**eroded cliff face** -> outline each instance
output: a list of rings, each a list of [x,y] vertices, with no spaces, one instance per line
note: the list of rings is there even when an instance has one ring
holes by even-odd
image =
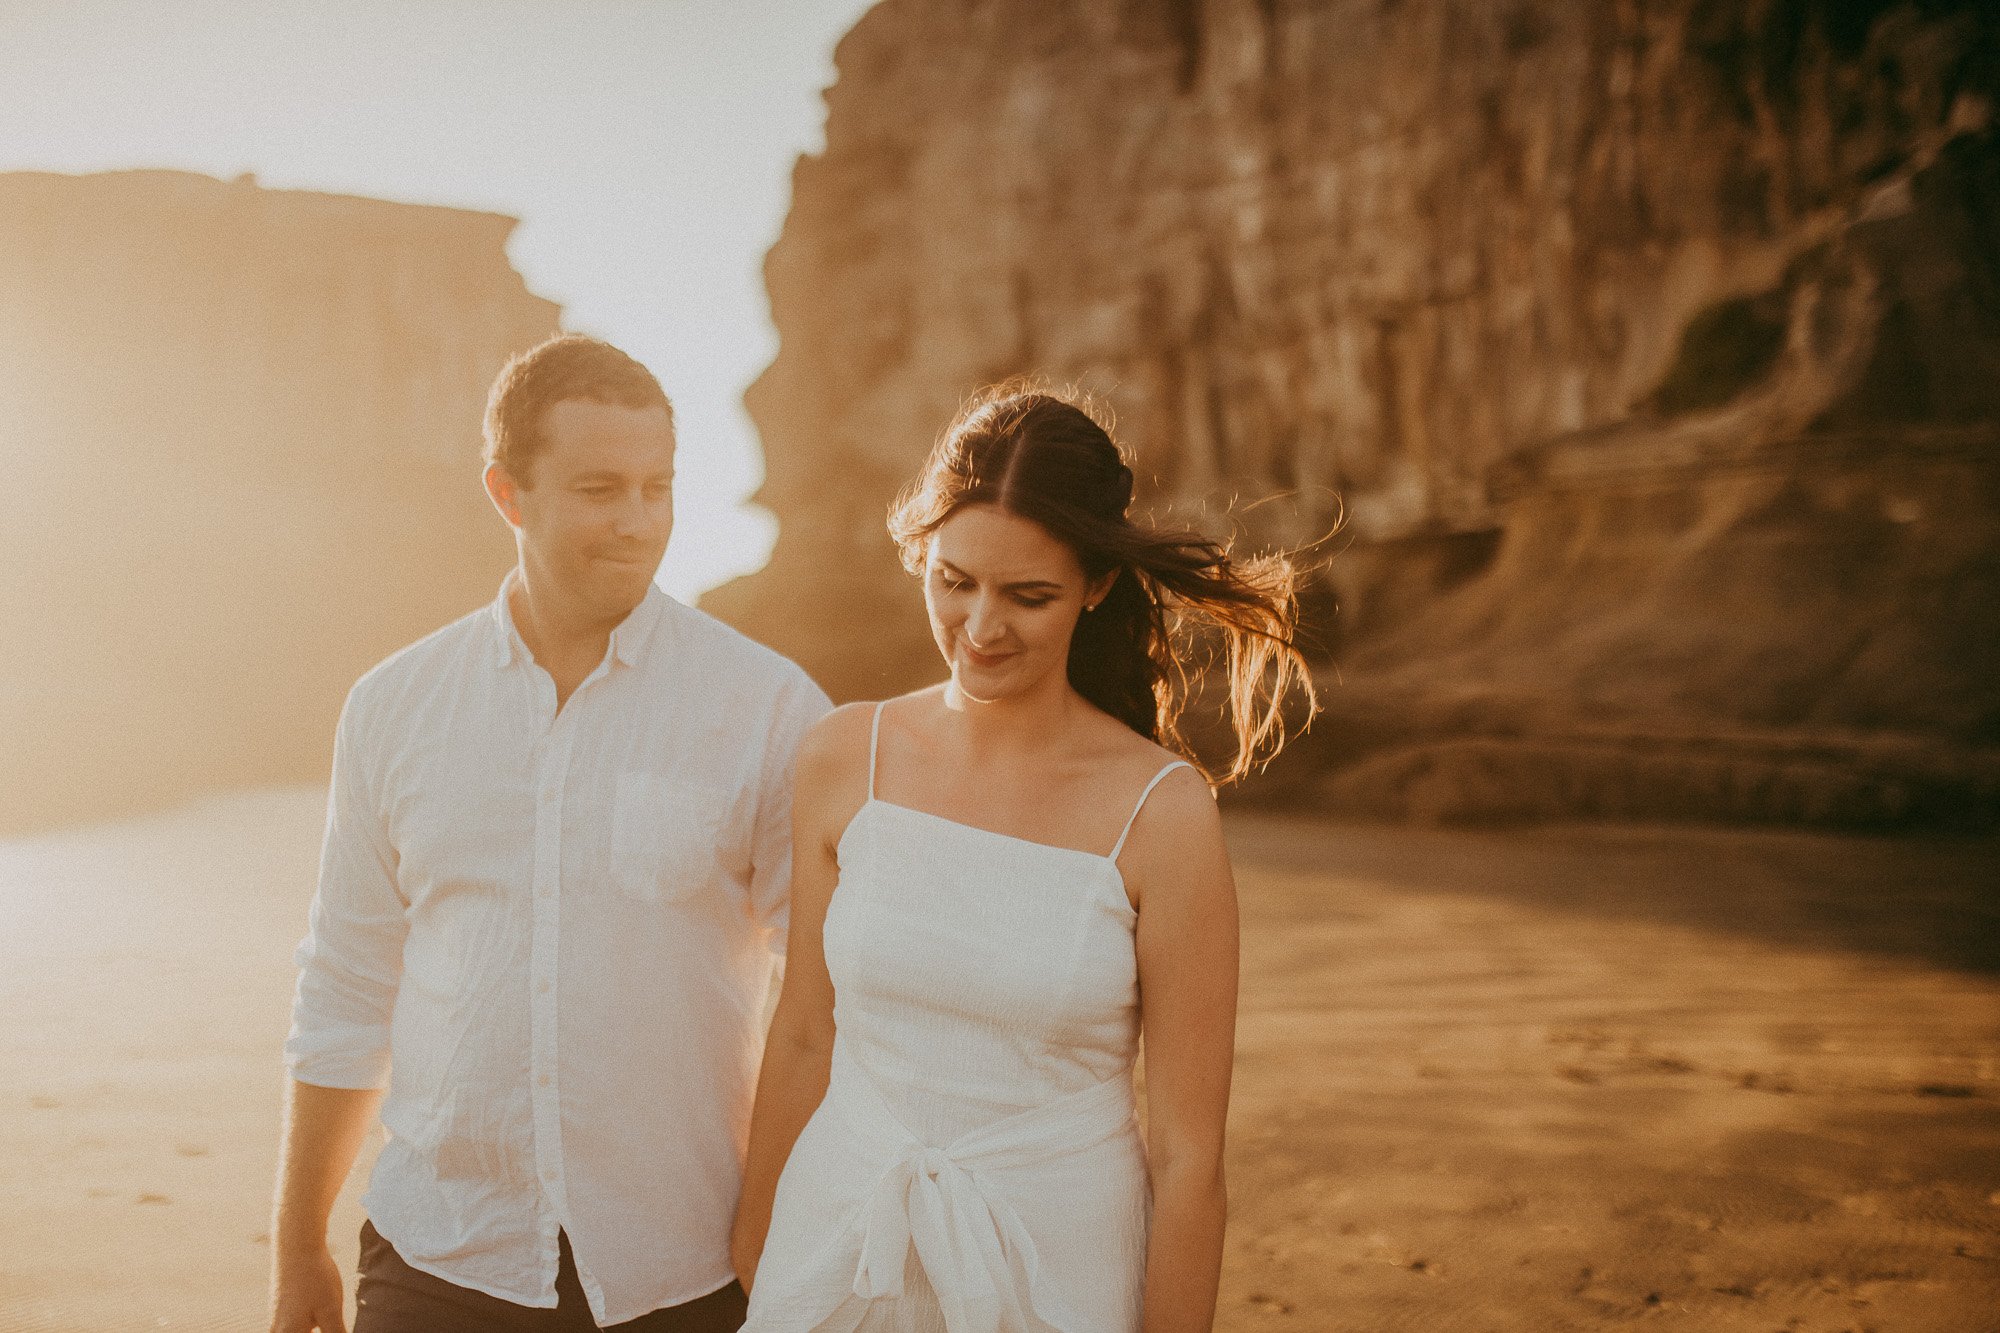
[[[558,308],[528,293],[503,254],[512,218],[228,183],[183,173],[132,172],[76,177],[36,173],[0,175],[0,437],[8,470],[0,538],[0,621],[8,630],[0,665],[0,831],[124,813],[225,786],[325,780],[334,719],[351,682],[380,657],[489,599],[512,557],[511,539],[480,491],[479,430],[486,387],[507,356],[556,332]]]
[[[824,155],[798,164],[793,211],[766,268],[782,351],[748,397],[768,449],[766,500],[784,525],[771,567],[712,596],[712,606],[800,659],[838,694],[875,695],[935,677],[917,598],[883,535],[882,512],[966,391],[1016,372],[1080,382],[1113,404],[1149,503],[1264,542],[1299,543],[1342,525],[1321,582],[1339,610],[1318,627],[1345,668],[1325,721],[1267,788],[1311,803],[1435,815],[1589,810],[1790,818],[1900,818],[1935,776],[1964,798],[2000,733],[2000,660],[1966,618],[1999,611],[2000,210],[1994,123],[2000,20],[1981,3],[1512,3],[1447,0],[1194,0],[1078,6],[1046,0],[884,0],[840,46]],[[1674,774],[1718,755],[1743,798],[1609,777],[1665,746]],[[1535,801],[1496,800],[1491,752],[1533,753]],[[1806,743],[1846,795],[1772,776]],[[1923,770],[1869,768],[1885,743]]]

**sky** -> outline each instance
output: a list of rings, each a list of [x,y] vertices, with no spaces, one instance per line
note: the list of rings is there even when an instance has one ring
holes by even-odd
[[[784,219],[795,157],[820,149],[833,45],[873,0],[44,0],[0,0],[0,171],[173,168],[228,178],[253,171],[261,184],[502,212],[521,218],[508,252],[532,291],[563,304],[565,327],[612,340],[652,368],[675,402],[679,433],[676,530],[659,582],[683,598],[762,565],[776,532],[773,519],[744,500],[762,479],[762,458],[740,395],[777,351],[759,268]]]

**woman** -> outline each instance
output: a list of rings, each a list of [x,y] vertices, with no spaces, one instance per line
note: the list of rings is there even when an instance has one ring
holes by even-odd
[[[1100,1331],[1208,1329],[1212,1322],[1224,1227],[1223,1137],[1233,1046],[1237,945],[1234,887],[1206,774],[1173,752],[1186,644],[1169,630],[1204,625],[1221,633],[1236,754],[1219,779],[1239,778],[1283,743],[1285,696],[1312,692],[1293,640],[1292,569],[1281,559],[1242,563],[1196,533],[1155,531],[1127,520],[1133,477],[1106,431],[1079,407],[1046,393],[999,390],[974,403],[947,431],[890,522],[907,568],[921,576],[935,640],[951,671],[946,684],[874,705],[847,705],[807,733],[795,797],[792,925],[787,971],[760,1080],[732,1252],[752,1299],[747,1330]],[[1147,1053],[1147,1134],[1138,1134],[1131,1066],[1142,1031]]]

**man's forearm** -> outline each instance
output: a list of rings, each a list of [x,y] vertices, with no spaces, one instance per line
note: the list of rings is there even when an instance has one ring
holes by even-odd
[[[327,1244],[326,1232],[332,1209],[375,1116],[383,1093],[377,1089],[338,1089],[292,1081],[290,1086],[276,1193],[273,1243],[276,1254],[321,1252]]]

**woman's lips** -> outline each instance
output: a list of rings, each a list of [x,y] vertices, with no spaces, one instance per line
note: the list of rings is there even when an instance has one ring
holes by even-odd
[[[973,665],[983,668],[991,668],[1005,661],[1013,655],[1012,653],[984,654],[973,649],[968,645],[962,645],[962,650],[967,658]]]

